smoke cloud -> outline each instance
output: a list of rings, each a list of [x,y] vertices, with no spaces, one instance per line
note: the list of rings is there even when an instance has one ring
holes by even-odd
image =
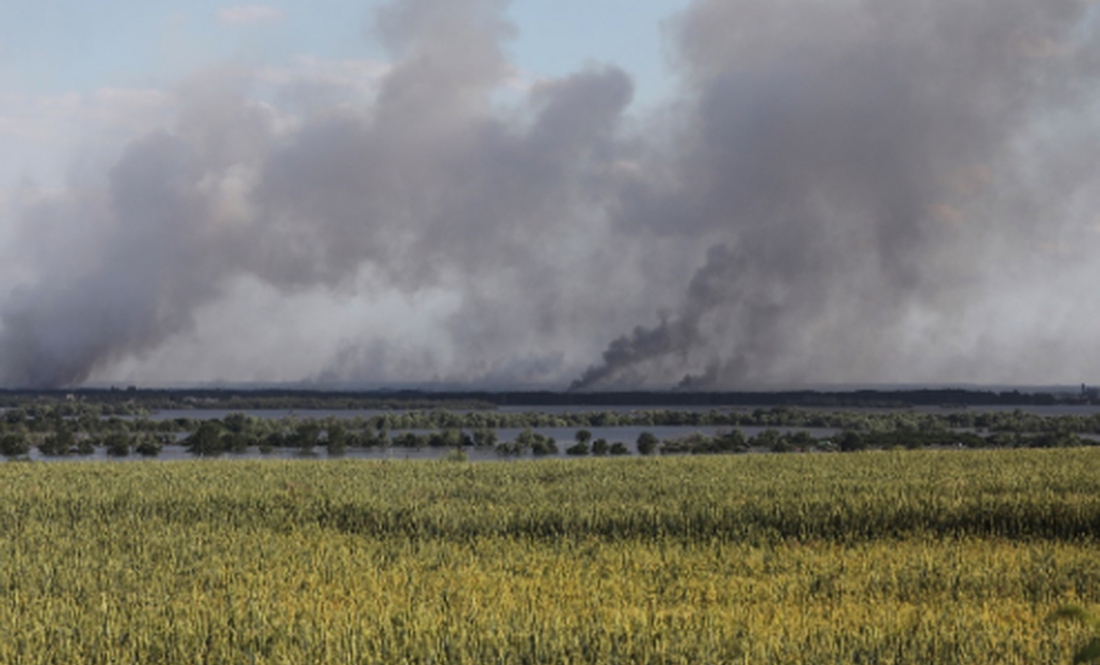
[[[898,381],[935,378],[916,368],[938,366],[944,378],[978,381],[1009,374],[1020,358],[1007,355],[973,374],[961,374],[949,364],[987,353],[977,343],[941,344],[1016,322],[972,320],[968,313],[1013,287],[1022,273],[1049,284],[1051,297],[1070,297],[1048,278],[1086,258],[1054,250],[1058,238],[1087,235],[1081,226],[1095,227],[1096,217],[1077,216],[1068,201],[1096,202],[1097,167],[1082,160],[1097,144],[1096,83],[1098,47],[1094,6],[1075,0],[1047,2],[774,2],[705,0],[680,17],[679,36],[688,97],[680,131],[666,157],[674,166],[654,179],[639,181],[622,195],[616,215],[619,225],[640,225],[663,234],[693,234],[714,243],[674,314],[615,340],[573,387],[679,379],[685,387],[734,386],[845,380]],[[1025,347],[1029,332],[1020,329],[1016,343]]]
[[[120,368],[162,367],[150,376],[169,383],[187,363],[188,336],[209,335],[194,353],[255,335],[262,322],[240,294],[262,292],[342,327],[316,369],[298,378],[338,381],[439,380],[567,385],[580,389],[622,386],[734,387],[840,381],[1076,381],[1083,362],[1098,360],[1091,334],[1100,317],[1089,291],[1100,270],[1091,257],[1099,247],[1100,44],[1096,6],[1083,0],[966,0],[958,2],[775,0],[699,0],[667,24],[682,85],[667,106],[643,117],[632,110],[633,82],[615,65],[594,65],[564,78],[525,83],[508,61],[506,3],[492,0],[396,0],[378,11],[373,30],[392,58],[368,90],[316,78],[280,80],[273,95],[260,72],[228,68],[196,75],[174,91],[179,110],[173,124],[129,143],[109,168],[77,171],[60,191],[26,191],[17,203],[21,229],[8,249],[26,265],[0,310],[0,382],[22,386],[64,386],[119,375]],[[253,380],[269,375],[273,357],[207,379]],[[335,316],[343,307],[365,311],[361,318]],[[294,339],[294,316],[277,319]]]

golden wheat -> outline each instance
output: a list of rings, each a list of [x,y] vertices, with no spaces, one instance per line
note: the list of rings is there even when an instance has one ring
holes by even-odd
[[[1043,621],[1051,610],[1063,604],[1100,605],[1100,565],[1095,546],[1100,530],[1100,450],[943,452],[526,462],[493,464],[390,462],[11,463],[0,465],[0,663],[1066,663],[1085,635],[1083,627]]]

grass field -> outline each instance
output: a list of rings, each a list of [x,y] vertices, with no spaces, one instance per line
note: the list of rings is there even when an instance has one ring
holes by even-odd
[[[1059,450],[881,452],[840,455],[767,455],[497,463],[200,461],[173,463],[8,463],[0,465],[0,663],[1063,663],[1087,637],[1080,627],[1044,620],[1062,604],[1100,605],[1100,449]]]

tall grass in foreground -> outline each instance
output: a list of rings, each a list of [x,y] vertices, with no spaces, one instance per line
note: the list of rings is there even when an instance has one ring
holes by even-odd
[[[413,663],[1065,663],[1088,636],[1082,626],[1043,620],[1060,605],[1100,605],[1100,450],[907,453],[538,462],[506,464],[375,462],[223,462],[0,465],[0,662],[9,663]]]

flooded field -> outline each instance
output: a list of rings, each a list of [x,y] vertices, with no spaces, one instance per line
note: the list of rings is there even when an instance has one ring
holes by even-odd
[[[336,458],[347,459],[444,459],[455,451],[451,448],[389,446],[365,448],[349,447],[340,455],[330,456],[323,445],[304,455],[298,448],[276,448],[266,453],[253,446],[243,453],[228,452],[221,456],[228,459],[288,459],[303,460]],[[638,453],[636,442],[643,432],[649,432],[661,440],[687,437],[697,433],[713,437],[737,428],[748,439],[770,428],[758,427],[714,427],[660,426],[646,427],[628,426],[624,427],[598,427],[582,428],[591,433],[593,440],[604,439],[610,444],[622,443],[632,456]],[[98,446],[92,454],[52,457],[43,455],[36,449],[32,449],[28,458],[35,461],[61,462],[78,461],[98,461],[129,462],[147,460],[165,461],[194,459],[183,444],[170,444],[164,446],[156,457],[146,457],[136,454],[119,457],[109,456],[104,448]],[[553,458],[569,458],[564,449],[574,444],[578,428],[530,428],[535,432],[555,439],[559,451],[542,457]],[[518,456],[502,455],[491,447],[466,446],[461,450],[470,461],[498,461],[531,458],[531,452]],[[816,438],[823,438],[836,434],[838,430],[827,428],[779,427],[774,429],[782,433],[805,432]],[[495,431],[500,442],[514,441],[524,430],[523,428],[500,428]],[[419,435],[430,434],[433,430],[408,430]]]
[[[1100,406],[1064,405],[1037,406],[852,408],[627,406],[507,406],[491,408],[164,409],[140,416],[61,415],[58,411],[33,411],[5,414],[11,436],[24,438],[23,447],[3,455],[30,460],[85,461],[182,460],[198,455],[246,459],[326,459],[333,457],[360,459],[438,459],[456,455],[475,461],[608,455],[857,450],[869,448],[1052,447],[1094,445],[1100,433]],[[190,450],[187,445],[198,431],[209,429],[216,442]],[[54,432],[69,432],[69,443],[57,448]],[[653,435],[646,450],[640,452],[638,443],[643,434]],[[568,452],[582,438],[586,445]]]

